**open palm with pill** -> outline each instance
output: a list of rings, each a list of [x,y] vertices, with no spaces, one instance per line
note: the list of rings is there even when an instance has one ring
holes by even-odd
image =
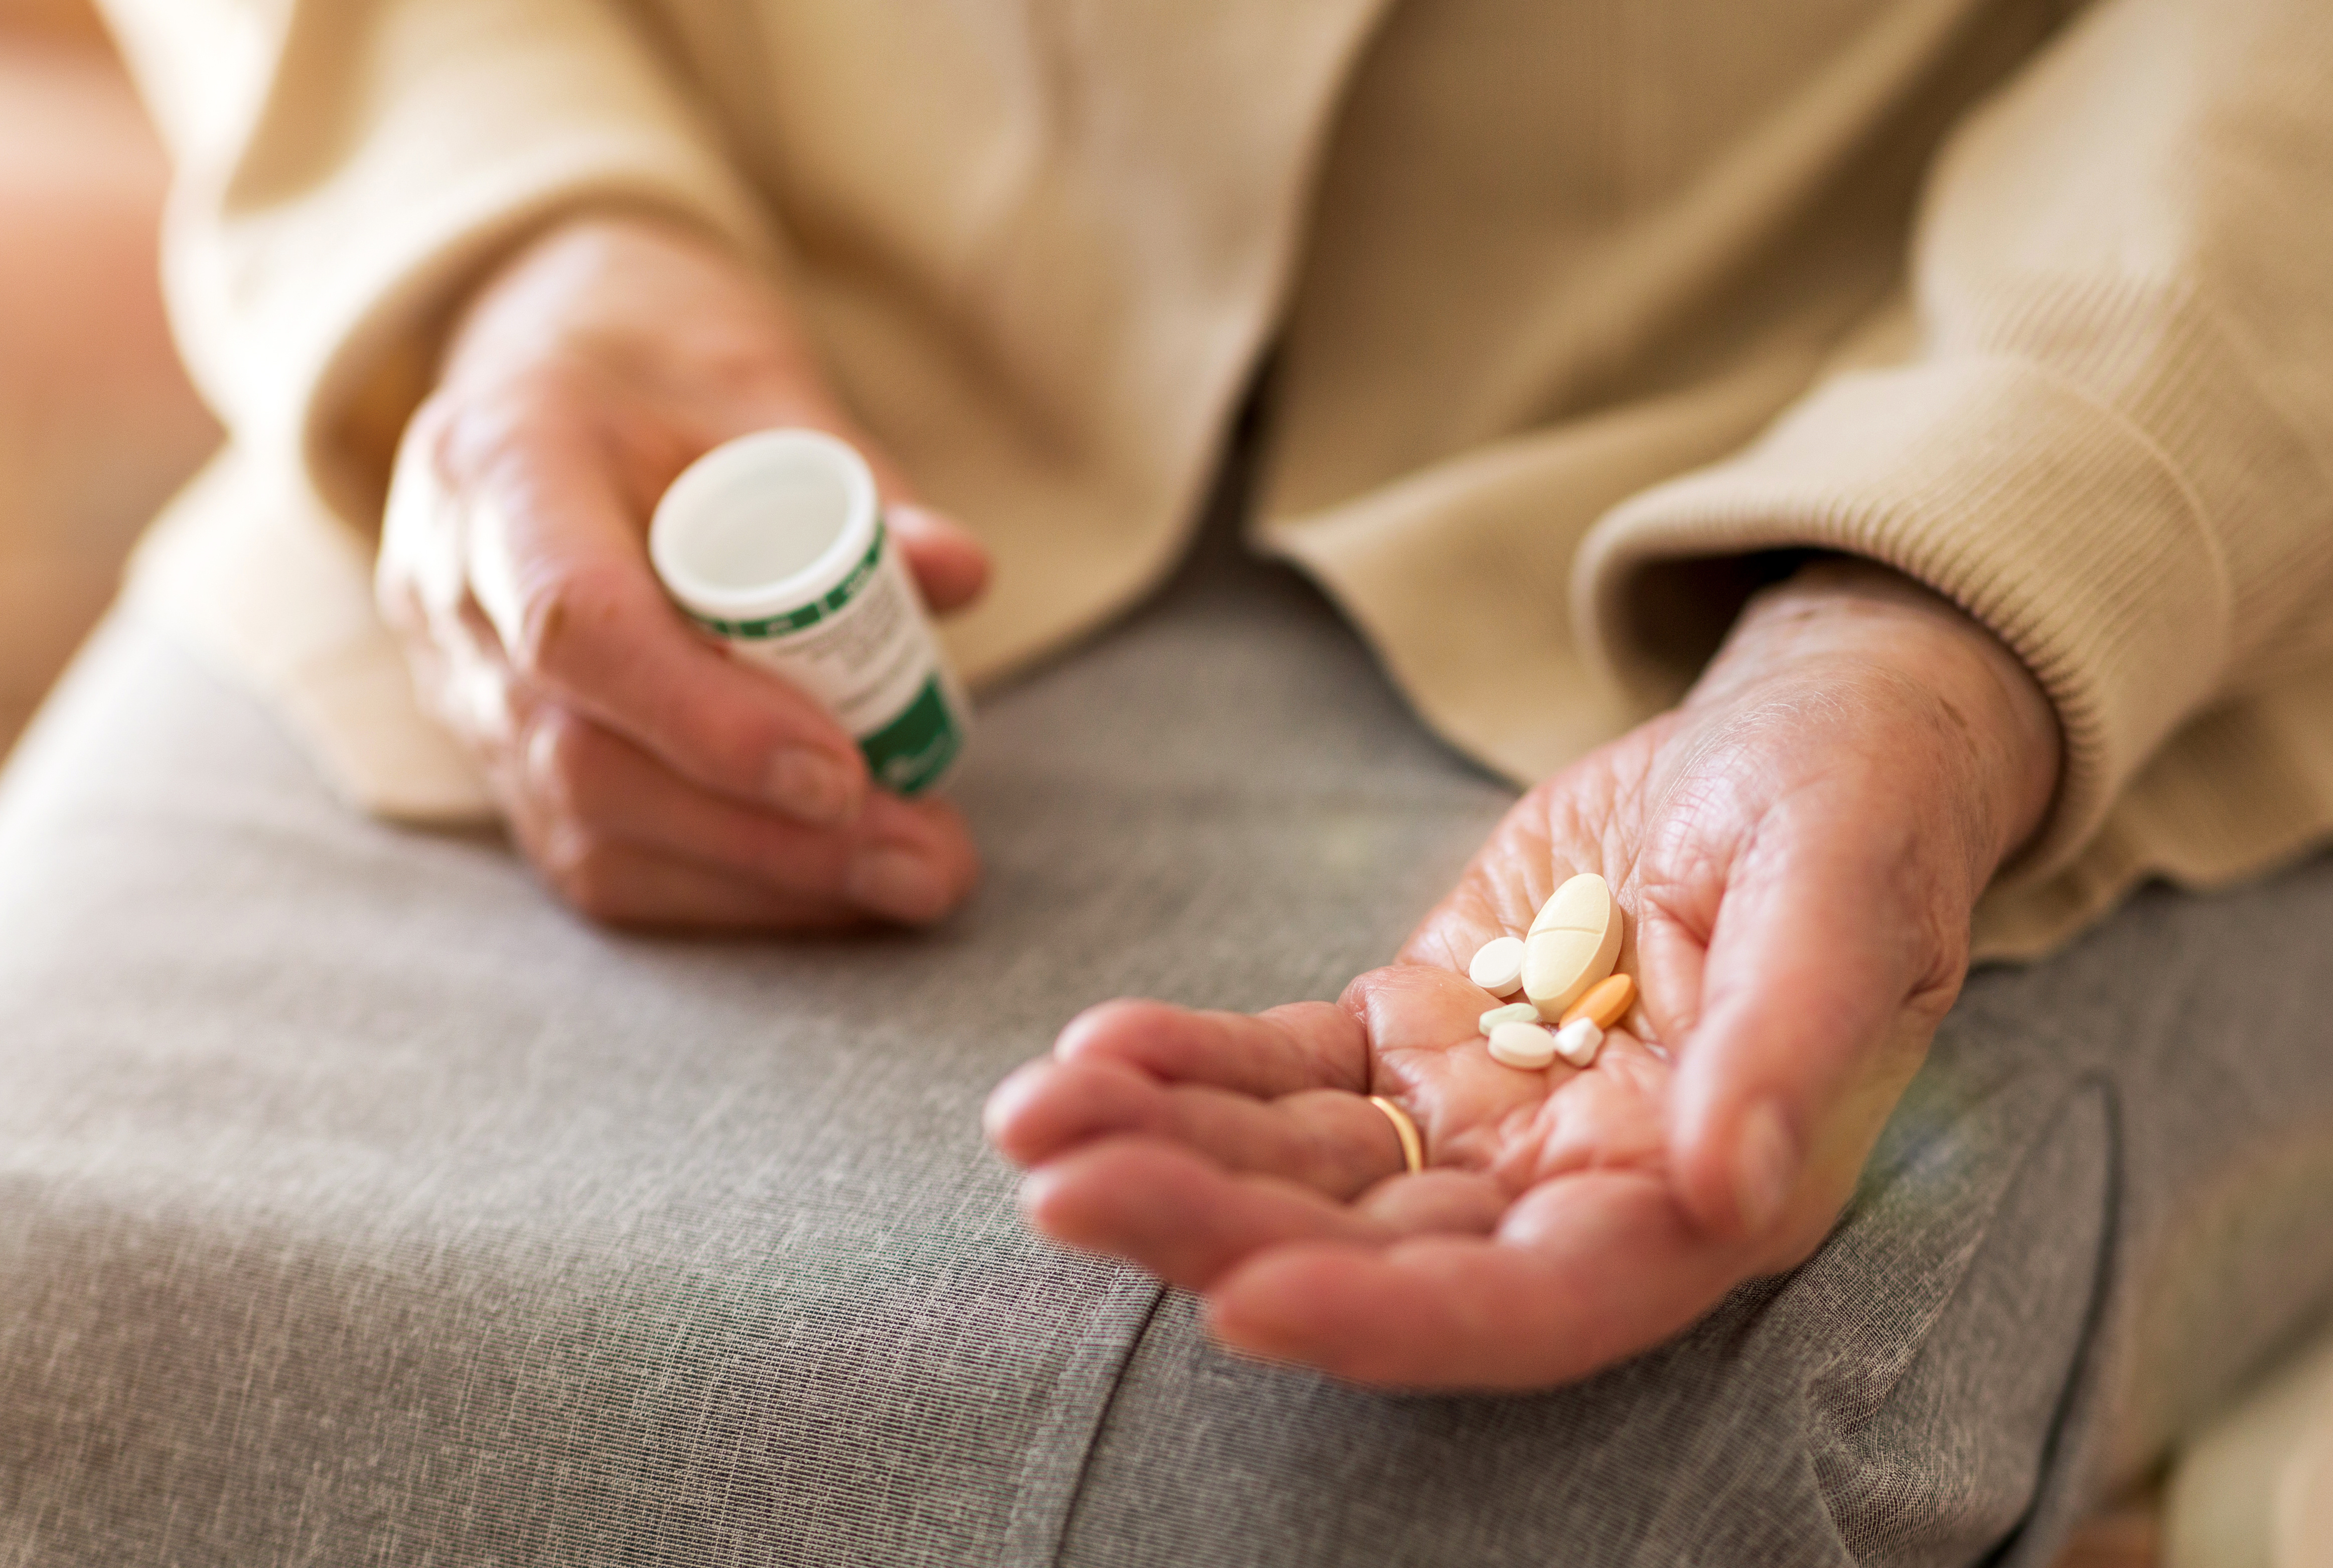
[[[1124,1257],[1205,1297],[1210,1329],[1229,1345],[1374,1383],[1410,1388],[1527,1389],[1575,1378],[1671,1336],[1743,1279],[1792,1266],[1821,1242],[1963,976],[1971,909],[1996,869],[2039,825],[2056,784],[2058,734],[2045,697],[2007,650],[1951,606],[1877,567],[1826,562],[1754,598],[1687,700],[1524,795],[1391,966],[1357,977],[1338,1003],[1299,1003],[1248,1016],[1118,1000],[1087,1011],[991,1098],[988,1128],[999,1149],[1029,1169],[1022,1200],[1033,1225],[1065,1244]],[[1640,994],[1587,1067],[1517,1068],[1493,1058],[1480,1020],[1502,1001],[1467,977],[1471,958],[1493,938],[1523,935],[1558,887],[1582,871],[1606,878],[1624,917],[1617,963]],[[1389,1099],[1422,1133],[1426,1169],[1407,1174],[1398,1125],[1370,1096]]]

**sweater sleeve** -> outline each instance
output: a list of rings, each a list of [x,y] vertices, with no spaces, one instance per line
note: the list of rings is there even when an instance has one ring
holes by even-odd
[[[347,523],[367,531],[376,524],[394,441],[433,371],[437,333],[467,287],[525,234],[564,209],[600,201],[648,204],[700,223],[755,252],[769,245],[759,207],[633,14],[618,0],[103,0],[109,19],[172,150],[178,174],[165,235],[165,274],[175,328],[198,384],[243,448],[299,466],[319,496]]]
[[[2333,9],[2319,0],[2101,0],[1959,130],[1936,163],[1912,240],[1911,283],[1916,326],[1896,361],[1825,378],[1745,451],[1636,496],[1600,521],[1578,559],[1574,599],[1593,649],[1641,700],[1672,700],[1691,678],[1770,552],[1810,548],[1861,553],[1924,581],[1962,605],[2020,654],[2057,705],[2066,766],[2052,815],[2013,875],[2045,876],[2081,851],[2135,772],[2190,717],[2333,649]]]

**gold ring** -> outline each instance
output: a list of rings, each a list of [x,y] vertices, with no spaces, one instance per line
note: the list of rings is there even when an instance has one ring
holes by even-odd
[[[1422,1171],[1425,1167],[1423,1139],[1415,1121],[1404,1109],[1384,1096],[1372,1095],[1368,1097],[1368,1102],[1379,1109],[1391,1122],[1400,1143],[1407,1172],[1413,1174]]]

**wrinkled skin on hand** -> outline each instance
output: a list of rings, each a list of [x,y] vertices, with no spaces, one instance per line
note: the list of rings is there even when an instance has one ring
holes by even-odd
[[[970,892],[978,865],[962,819],[944,801],[908,802],[872,790],[857,746],[818,706],[763,669],[731,659],[668,602],[647,559],[646,534],[658,498],[686,465],[723,441],[764,428],[810,425],[851,440],[874,467],[892,533],[928,604],[945,612],[979,594],[988,563],[970,535],[913,501],[904,479],[835,398],[778,284],[695,230],[642,216],[590,214],[560,224],[523,249],[484,285],[455,328],[438,387],[409,423],[401,442],[377,572],[378,597],[425,703],[471,751],[521,846],[549,886],[589,916],[627,924],[782,930],[939,919]]]
[[[1032,1224],[1061,1242],[1128,1259],[1205,1297],[1211,1331],[1228,1345],[1367,1382],[1418,1389],[1524,1390],[1570,1380],[1673,1335],[1742,1280],[1793,1266],[1821,1241],[1964,976],[1971,909],[1997,866],[2037,828],[2055,784],[2058,737],[2047,701],[2011,655],[1950,606],[1876,568],[1826,563],[1754,600],[1687,701],[1528,793],[1389,967],[1359,976],[1337,1004],[1299,1003],[1250,1017],[1123,1000],[1090,1010],[991,1097],[987,1125],[1000,1150],[1029,1169],[1022,1197]],[[1621,967],[1640,977],[1642,1003],[1589,1069],[1513,1070],[1490,1059],[1474,1022],[1496,1000],[1465,978],[1467,960],[1491,937],[1522,931],[1562,880],[1583,870],[1605,875],[1628,914]],[[1425,1134],[1430,1169],[1404,1175],[1397,1139],[1369,1092],[1407,1107]]]

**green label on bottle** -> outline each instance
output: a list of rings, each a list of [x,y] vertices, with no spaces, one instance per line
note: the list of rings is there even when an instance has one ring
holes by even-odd
[[[877,783],[901,796],[914,796],[928,787],[945,774],[962,748],[965,735],[950,707],[937,675],[931,678],[900,715],[881,729],[860,739],[859,746]]]
[[[690,619],[718,635],[744,640],[763,640],[784,637],[815,625],[846,607],[874,575],[879,564],[887,535],[886,524],[878,516],[874,544],[841,582],[817,600],[787,612],[749,620],[726,620],[689,611]]]

